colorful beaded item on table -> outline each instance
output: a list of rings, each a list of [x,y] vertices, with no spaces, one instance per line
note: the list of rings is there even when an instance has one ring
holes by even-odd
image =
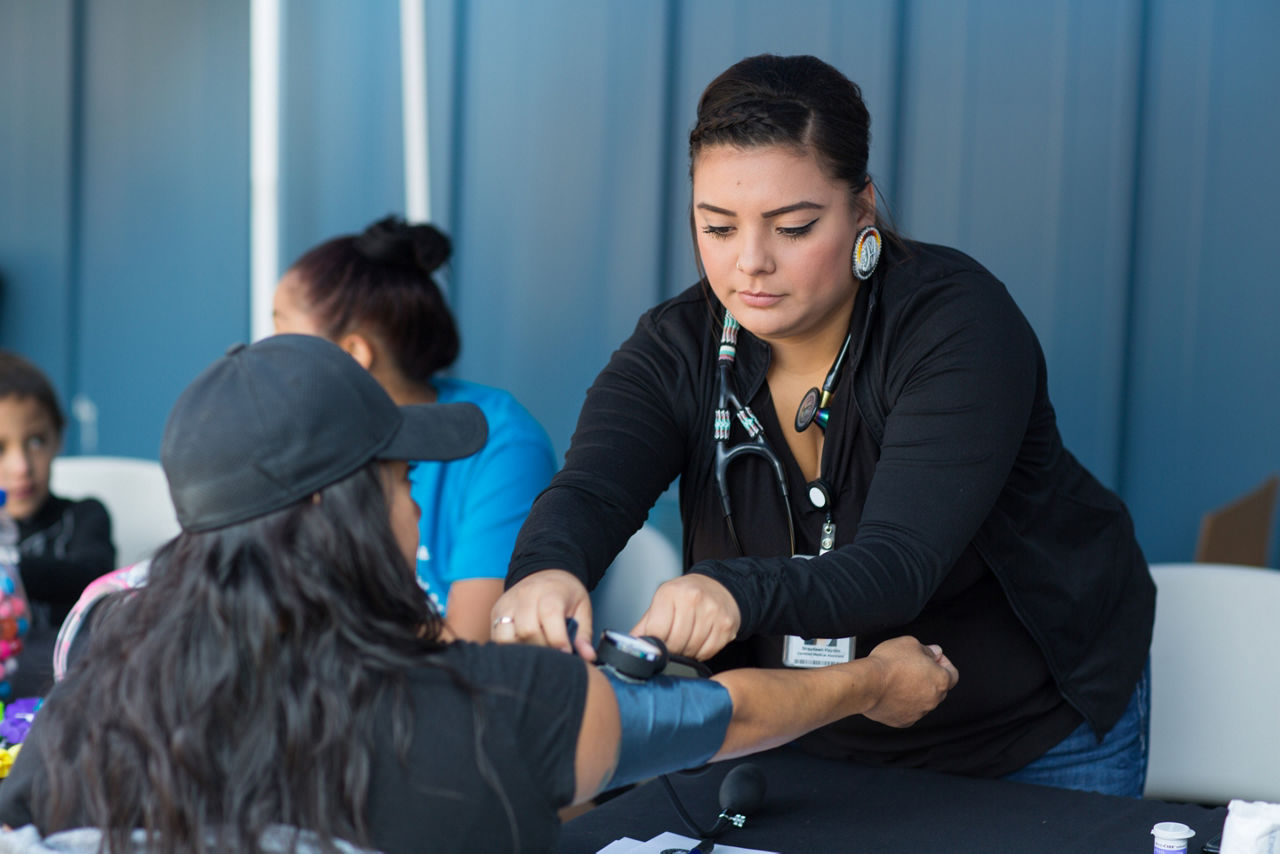
[[[43,703],[43,698],[37,697],[27,697],[7,703],[4,708],[3,719],[0,719],[0,741],[9,746],[20,744],[24,741],[32,722]]]
[[[10,747],[0,747],[0,779],[6,778],[21,749],[21,743]]]
[[[18,664],[17,658],[23,648],[23,638],[27,633],[29,625],[28,602],[18,591],[12,577],[4,573],[0,578],[0,700],[8,700],[13,692],[9,680],[17,670]]]
[[[0,706],[3,710],[3,716],[0,720],[0,780],[8,776],[11,767],[18,754],[36,715],[43,704],[43,698],[33,697],[19,699]]]

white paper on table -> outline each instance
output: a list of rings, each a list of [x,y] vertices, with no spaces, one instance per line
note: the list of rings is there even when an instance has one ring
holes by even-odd
[[[625,840],[619,840],[600,850],[597,854],[659,854],[670,849],[687,850],[696,846],[699,840],[667,832],[632,848],[614,848]],[[774,852],[736,847],[717,842],[713,854],[779,854]]]
[[[623,837],[598,850],[597,854],[633,854],[642,843],[638,840],[633,839],[629,837]]]

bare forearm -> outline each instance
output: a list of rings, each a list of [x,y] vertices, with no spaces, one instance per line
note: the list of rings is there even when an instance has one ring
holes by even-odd
[[[921,645],[916,639],[903,636],[878,644],[866,658],[810,670],[731,670],[716,677],[728,690],[733,702],[733,715],[726,738],[715,759],[724,759],[776,746],[841,718],[857,714],[892,727],[910,726],[941,703],[958,679],[958,673],[940,647]]]
[[[884,676],[881,667],[869,659],[859,659],[849,663],[808,670],[750,669],[728,671],[713,677],[728,690],[733,702],[733,716],[724,742],[712,761],[733,758],[784,744],[814,729],[848,716],[866,712],[876,704],[883,694]]]
[[[889,726],[908,727],[939,704],[959,676],[939,647],[922,645],[912,637],[899,637],[880,644],[866,658],[816,669],[746,669],[723,672],[710,681],[662,676],[650,682],[607,681],[598,669],[589,673],[587,702],[578,753],[578,794],[591,793],[608,778],[617,783],[638,780],[674,768],[737,757],[784,744],[812,730],[857,713]]]

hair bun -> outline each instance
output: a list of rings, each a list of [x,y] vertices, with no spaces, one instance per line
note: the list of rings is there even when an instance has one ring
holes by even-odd
[[[449,259],[451,252],[451,242],[448,236],[430,224],[411,225],[399,216],[390,215],[370,225],[354,242],[355,249],[368,260],[404,267],[419,269],[429,276]]]

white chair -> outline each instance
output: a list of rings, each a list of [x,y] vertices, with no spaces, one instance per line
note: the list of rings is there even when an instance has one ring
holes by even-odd
[[[682,575],[682,561],[675,547],[651,525],[645,524],[631,538],[605,574],[604,578],[591,594],[593,627],[596,637],[604,628],[625,632],[632,628],[647,608],[657,588],[662,582]]]
[[[95,497],[104,504],[111,518],[113,539],[117,550],[117,566],[125,566],[151,556],[154,550],[180,532],[162,468],[158,462],[145,459],[105,456],[67,456],[54,459],[51,477],[51,492],[65,498]]]
[[[1280,572],[1231,565],[1197,563],[1151,565],[1157,589],[1156,617],[1151,655],[1152,679],[1150,757],[1145,797],[1201,803],[1225,803],[1233,798],[1280,802],[1280,597]]]

